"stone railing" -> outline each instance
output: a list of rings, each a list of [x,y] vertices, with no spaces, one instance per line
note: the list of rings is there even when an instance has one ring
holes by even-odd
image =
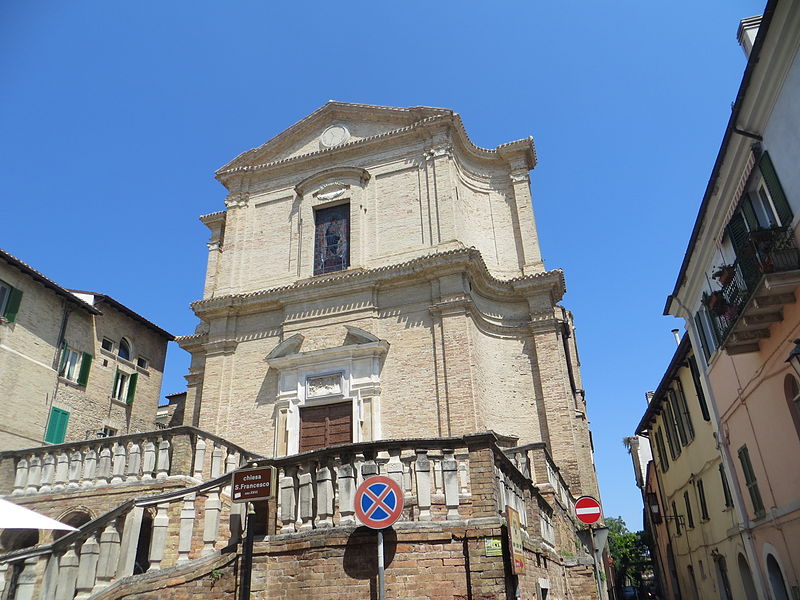
[[[298,535],[318,529],[359,526],[354,507],[355,490],[362,481],[380,473],[394,479],[404,491],[404,511],[397,526],[404,527],[414,522],[463,521],[503,515],[507,505],[518,510],[524,528],[538,512],[535,486],[499,448],[495,434],[487,433],[454,438],[392,440],[344,445],[276,459],[247,460],[252,463],[277,467],[279,488],[276,502],[269,502],[265,534],[279,537]],[[230,503],[230,478],[222,444],[214,439],[210,471],[220,476],[188,488],[127,500],[116,508],[50,544],[15,551],[0,556],[0,597],[16,600],[32,600],[35,589],[42,600],[82,600],[131,575],[168,568],[212,554],[240,540],[245,506]],[[205,466],[209,440],[194,429],[195,441],[193,465]],[[128,444],[138,443],[141,437],[125,436]]]
[[[220,438],[192,427],[182,426],[157,431],[81,441],[21,450],[0,452],[0,494],[16,495],[61,492],[106,485],[125,484],[141,481],[160,481],[178,475],[190,477],[203,481],[234,469],[244,462],[258,456]]]
[[[113,510],[49,544],[0,555],[0,597],[16,600],[32,600],[35,588],[42,600],[66,600],[88,598],[120,579],[147,571],[155,571],[209,555],[229,544],[237,542],[241,529],[241,507],[235,504],[232,510],[227,497],[230,475],[224,475],[202,484],[172,492],[128,500]],[[229,525],[229,536],[219,532],[224,523]],[[197,527],[202,528],[202,535],[194,535]]]
[[[519,470],[534,483],[541,494],[547,496],[551,495],[558,499],[564,509],[574,516],[574,505],[575,499],[572,494],[569,487],[549,453],[544,443],[538,442],[504,450],[504,452]]]

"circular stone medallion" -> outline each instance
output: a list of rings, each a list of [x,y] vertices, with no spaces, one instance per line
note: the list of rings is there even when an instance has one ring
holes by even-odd
[[[320,138],[321,145],[326,148],[328,148],[339,145],[347,141],[350,137],[350,133],[344,125],[336,124],[325,129]]]

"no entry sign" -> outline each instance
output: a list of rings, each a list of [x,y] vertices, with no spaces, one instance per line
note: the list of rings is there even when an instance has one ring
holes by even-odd
[[[375,476],[366,480],[360,485],[355,494],[355,513],[359,520],[368,527],[374,529],[383,529],[390,526],[397,521],[401,514],[403,507],[403,492],[395,481],[385,476]]]
[[[583,496],[578,498],[575,504],[575,510],[577,519],[586,524],[592,524],[596,522],[600,519],[602,513],[600,503],[592,497],[588,496]]]

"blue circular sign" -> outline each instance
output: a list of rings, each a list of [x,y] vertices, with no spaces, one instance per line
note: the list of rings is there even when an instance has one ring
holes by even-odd
[[[365,525],[373,529],[383,529],[390,526],[397,521],[402,512],[403,504],[403,492],[398,484],[394,480],[384,476],[375,476],[366,480],[359,486],[355,496],[355,510],[357,518]]]

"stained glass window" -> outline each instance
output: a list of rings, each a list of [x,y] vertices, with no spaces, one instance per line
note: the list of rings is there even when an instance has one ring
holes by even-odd
[[[349,265],[349,247],[350,225],[349,203],[329,208],[320,209],[315,212],[315,236],[314,271],[315,275],[346,269]]]

